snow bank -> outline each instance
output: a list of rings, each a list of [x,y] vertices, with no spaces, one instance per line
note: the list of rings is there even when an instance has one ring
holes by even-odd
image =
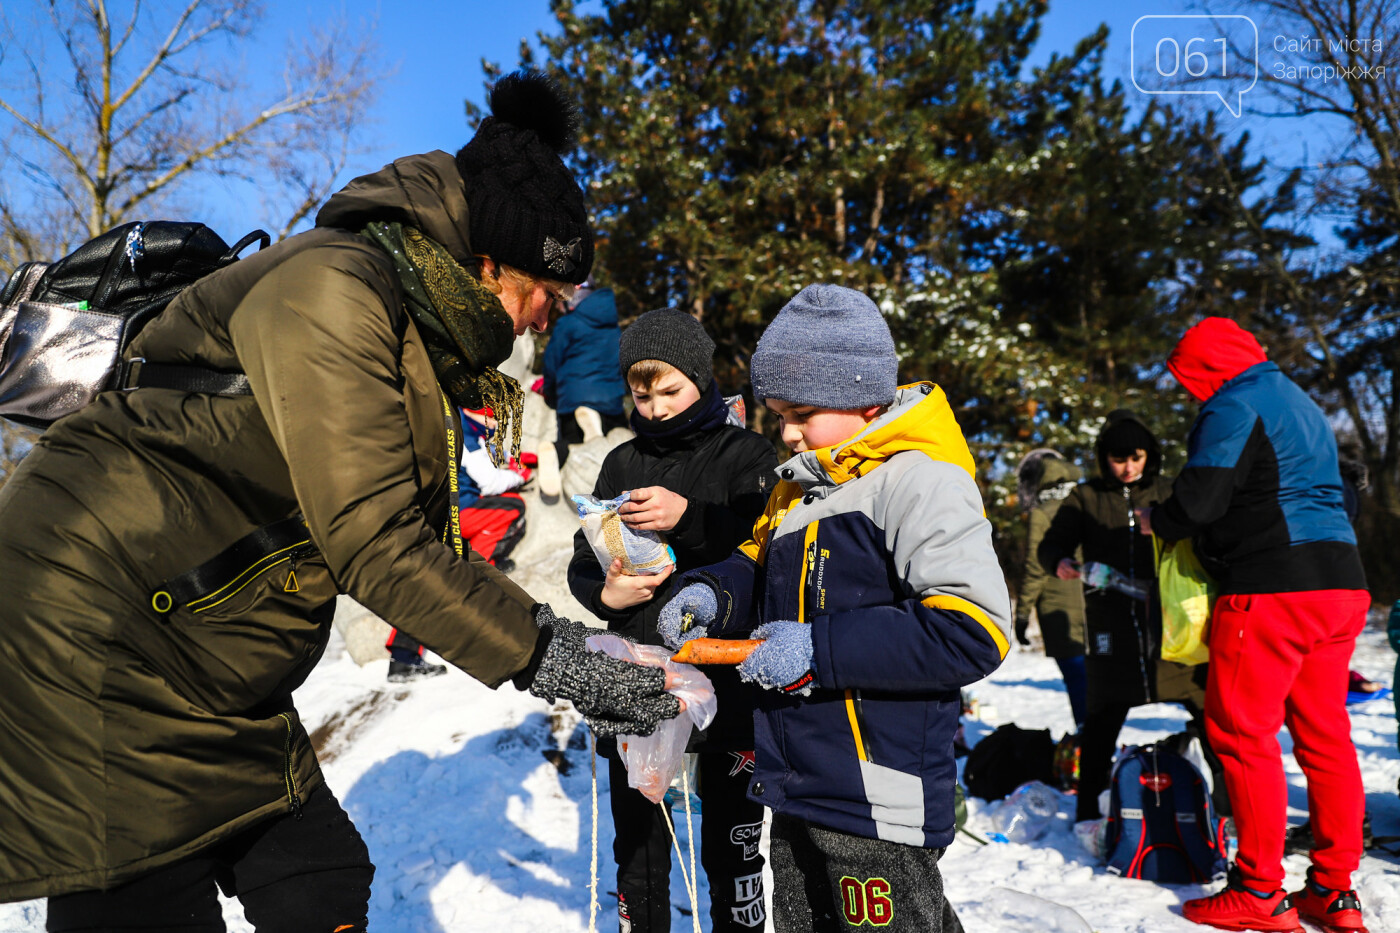
[[[570,707],[556,708],[507,686],[493,692],[458,671],[409,687],[385,683],[385,661],[356,666],[337,634],[324,660],[297,695],[297,703],[322,753],[327,779],[363,833],[378,867],[369,920],[375,933],[460,933],[503,930],[566,933],[588,930],[592,803],[587,731]],[[992,933],[1074,929],[1072,914],[1016,897],[1015,891],[1035,895],[1072,909],[1097,933],[1165,933],[1200,929],[1179,916],[1182,901],[1213,890],[1205,886],[1166,886],[1109,876],[1076,842],[1071,831],[1073,799],[1065,796],[1056,825],[1036,843],[978,845],[961,835],[941,860],[947,890],[968,930]],[[1038,653],[1017,649],[993,676],[973,687],[985,718],[967,724],[969,741],[982,737],[1003,721],[1062,734],[1073,725],[1056,666]],[[1400,835],[1399,763],[1393,707],[1388,699],[1351,707],[1353,729],[1376,835]],[[518,553],[518,578],[528,591],[583,619],[564,583],[574,519],[563,502],[544,508],[535,496],[530,512],[531,532]],[[1372,931],[1400,930],[1400,857],[1373,850],[1355,878]],[[599,930],[616,929],[607,773],[598,774]],[[1182,729],[1186,714],[1172,705],[1135,709],[1120,740],[1138,744]],[[1390,686],[1394,660],[1377,623],[1361,637],[1352,667]],[[43,903],[0,905],[0,933],[36,933],[43,929]],[[1286,733],[1281,734],[1290,787],[1290,823],[1305,819],[1306,791]],[[996,805],[972,800],[968,828],[979,835],[991,830]],[[672,872],[676,933],[692,929],[679,871]],[[1287,858],[1288,887],[1301,886],[1307,859]],[[231,931],[248,931],[235,903],[226,905]],[[708,896],[700,885],[701,928],[708,927]],[[684,816],[678,815],[681,846],[686,847]]]

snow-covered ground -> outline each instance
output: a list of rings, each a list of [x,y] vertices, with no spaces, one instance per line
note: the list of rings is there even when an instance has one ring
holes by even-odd
[[[337,634],[324,660],[297,694],[298,707],[320,750],[327,779],[365,837],[377,867],[369,923],[375,933],[466,933],[472,931],[563,933],[589,930],[593,805],[587,731],[570,707],[556,708],[507,686],[492,692],[458,671],[409,687],[386,684],[384,660],[357,667]],[[977,844],[961,835],[941,861],[947,893],[971,933],[1064,930],[1130,933],[1200,930],[1180,916],[1180,903],[1212,889],[1205,886],[1165,886],[1108,875],[1072,835],[1073,798],[1062,797],[1058,824],[1034,844]],[[1039,653],[1016,648],[996,674],[971,688],[980,703],[982,720],[966,724],[970,742],[1006,721],[1060,735],[1073,725],[1057,667]],[[1400,835],[1399,763],[1393,705],[1389,699],[1352,706],[1352,732],[1360,758],[1375,834]],[[537,529],[521,547],[519,579],[531,592],[566,606],[561,580],[569,552],[559,507],[533,512]],[[1355,879],[1372,933],[1400,930],[1400,856],[1368,852]],[[616,929],[606,767],[598,773],[598,930]],[[1186,715],[1174,706],[1160,705],[1135,709],[1119,741],[1136,744],[1181,730]],[[1390,686],[1394,662],[1377,618],[1361,638],[1352,667]],[[43,902],[0,905],[0,933],[43,930]],[[1280,735],[1290,780],[1290,823],[1305,819],[1306,791],[1286,732]],[[971,799],[968,829],[982,836],[992,829],[996,806]],[[678,869],[673,874],[674,930],[693,929]],[[1301,885],[1307,860],[1297,855],[1286,860],[1289,888]],[[236,904],[227,905],[230,930],[248,931]],[[1055,907],[1021,897],[1022,892],[1068,906],[1088,924]],[[708,899],[702,882],[699,892],[700,927],[708,928]],[[688,844],[684,813],[676,814],[680,846]]]

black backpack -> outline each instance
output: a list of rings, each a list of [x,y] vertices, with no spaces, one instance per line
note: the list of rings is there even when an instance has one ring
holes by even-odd
[[[234,262],[245,248],[255,242],[266,248],[271,236],[258,229],[231,246],[201,223],[157,221],[127,223],[109,230],[51,264],[30,261],[17,268],[0,292],[0,416],[39,429],[89,403],[102,390],[151,386],[227,394],[247,394],[246,379],[239,373],[220,373],[192,366],[121,364],[130,341],[183,290],[205,276]]]
[[[1025,782],[1038,781],[1054,786],[1053,760],[1055,745],[1048,730],[1025,730],[1013,724],[1006,724],[999,727],[972,747],[967,757],[963,778],[969,794],[989,801],[1001,799]]]

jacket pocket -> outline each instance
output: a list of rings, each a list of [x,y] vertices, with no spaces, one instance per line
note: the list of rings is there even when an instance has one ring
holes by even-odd
[[[242,592],[274,568],[286,565],[288,571],[284,584],[284,592],[300,592],[300,582],[295,574],[297,563],[320,556],[300,515],[260,527],[202,564],[165,581],[152,592],[150,607],[162,616],[179,609],[198,615],[235,601]]]
[[[1222,661],[1237,657],[1242,650],[1242,644],[1249,626],[1253,597],[1249,594],[1226,594],[1217,598],[1207,629],[1207,642],[1213,660],[1218,652]]]
[[[151,593],[150,604],[158,619],[146,655],[161,676],[185,699],[216,715],[243,715],[270,701],[289,695],[306,677],[324,650],[335,605],[336,587],[325,562],[309,538],[299,517],[260,528],[199,566],[167,580]]]

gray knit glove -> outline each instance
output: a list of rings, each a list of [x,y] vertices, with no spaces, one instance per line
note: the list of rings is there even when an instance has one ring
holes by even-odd
[[[679,698],[665,692],[665,670],[612,658],[600,652],[590,651],[584,642],[590,630],[581,623],[555,616],[549,606],[540,606],[535,617],[538,625],[552,629],[552,637],[529,688],[529,693],[552,702],[559,698],[571,700],[597,736],[650,735],[662,721],[676,717],[681,711]]]
[[[742,681],[758,684],[765,689],[774,689],[786,694],[809,695],[815,685],[813,633],[812,625],[793,621],[773,621],[760,626],[752,632],[752,638],[763,640],[736,669]]]
[[[687,585],[665,604],[658,617],[658,633],[670,649],[677,650],[688,640],[707,637],[709,624],[713,621],[718,611],[718,602],[714,590],[709,584],[701,582]]]

